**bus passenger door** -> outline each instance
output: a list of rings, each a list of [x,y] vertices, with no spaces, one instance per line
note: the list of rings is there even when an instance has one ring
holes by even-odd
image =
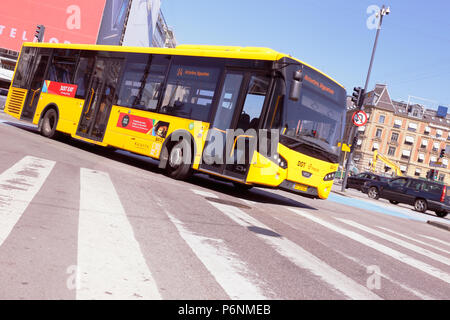
[[[115,101],[117,85],[120,74],[122,64],[122,60],[118,59],[104,58],[97,58],[95,63],[92,77],[88,88],[84,105],[77,130],[77,135],[90,139],[102,142],[105,133],[112,105]]]
[[[225,152],[226,144],[226,133],[228,129],[232,128],[234,117],[236,113],[236,109],[241,99],[241,87],[244,80],[244,73],[238,72],[227,72],[224,79],[216,112],[206,139],[203,154],[202,161],[199,168],[207,171],[211,171],[219,174],[223,174],[225,168],[226,156]]]
[[[30,84],[28,88],[27,96],[23,108],[21,116],[21,120],[31,120],[33,119],[38,102],[45,77],[46,71],[50,57],[50,51],[44,52],[48,50],[40,49],[40,53],[37,55],[35,66],[31,74]]]
[[[215,116],[205,144],[202,162],[200,169],[211,171],[242,181],[246,179],[252,155],[255,148],[260,119],[270,79],[264,76],[255,75],[250,73],[244,73],[229,71],[226,75],[223,84]]]

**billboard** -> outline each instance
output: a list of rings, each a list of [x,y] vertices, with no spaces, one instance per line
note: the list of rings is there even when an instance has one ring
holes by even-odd
[[[97,39],[98,32],[106,0],[2,0],[0,8],[0,48],[4,48],[12,50],[19,51],[22,43],[28,41],[34,41],[34,35],[37,24],[43,24],[46,28],[45,33],[44,42],[59,43],[76,43],[95,44]]]
[[[108,45],[120,45],[120,42],[124,27],[124,23],[127,13],[129,4],[131,0],[106,0],[105,8],[104,11],[97,40],[97,44]]]

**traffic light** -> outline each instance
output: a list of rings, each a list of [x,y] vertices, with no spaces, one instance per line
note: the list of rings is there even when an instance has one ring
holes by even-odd
[[[434,179],[434,171],[435,171],[434,169],[430,169],[427,173],[427,179],[432,180]]]
[[[35,33],[35,37],[37,40],[37,42],[42,42],[44,37],[45,27],[44,25],[37,25]]]
[[[364,89],[363,89],[360,87],[355,87],[351,99],[355,106],[360,107],[362,106],[364,98]]]
[[[445,156],[445,152],[446,150],[445,149],[441,149],[441,151],[439,157],[442,158]]]

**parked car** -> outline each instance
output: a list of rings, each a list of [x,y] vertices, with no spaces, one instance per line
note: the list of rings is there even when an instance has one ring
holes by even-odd
[[[388,181],[388,178],[375,174],[371,172],[364,172],[353,176],[348,176],[347,181],[346,188],[353,188],[358,190],[363,191],[362,188],[365,182],[374,180],[377,181]]]
[[[8,90],[6,89],[0,88],[0,109],[3,109],[5,105],[6,99],[8,94]]]
[[[368,196],[373,199],[385,198],[394,204],[403,203],[413,205],[415,210],[423,213],[428,210],[434,211],[438,217],[445,217],[450,211],[450,191],[447,186],[433,181],[423,180],[407,177],[399,177],[387,181],[389,182],[372,180],[365,183],[364,187],[367,191]]]

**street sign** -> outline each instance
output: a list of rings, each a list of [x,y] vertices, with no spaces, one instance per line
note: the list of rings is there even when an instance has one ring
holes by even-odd
[[[352,116],[352,120],[354,124],[354,125],[359,126],[357,127],[363,126],[367,123],[368,117],[366,113],[364,111],[360,110],[359,111],[355,111]]]
[[[437,161],[435,162],[430,162],[429,165],[431,167],[445,168],[448,166],[446,165],[445,165],[441,162]]]

